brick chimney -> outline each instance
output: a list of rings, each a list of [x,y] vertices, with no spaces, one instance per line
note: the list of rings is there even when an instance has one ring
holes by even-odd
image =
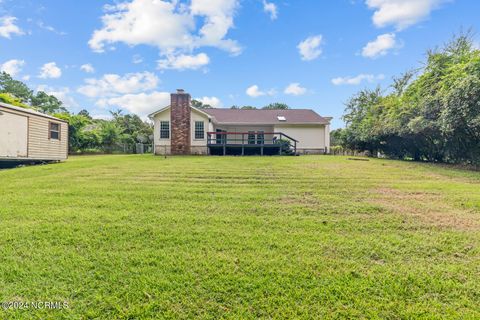
[[[191,96],[182,89],[177,89],[177,92],[171,94],[171,154],[190,154],[190,122],[191,116],[190,112]]]

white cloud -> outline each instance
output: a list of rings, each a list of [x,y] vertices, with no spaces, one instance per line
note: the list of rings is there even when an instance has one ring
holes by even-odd
[[[322,50],[321,47],[323,38],[322,35],[315,35],[317,36],[312,36],[299,43],[297,47],[302,58],[302,60],[309,61],[313,60],[317,58],[322,54]]]
[[[151,0],[131,0],[131,1],[105,6],[106,13],[102,16],[103,28],[95,30],[89,42],[91,49],[98,52],[104,51],[106,46],[120,42],[130,46],[143,45],[150,45],[158,48],[162,56],[166,56],[168,61],[170,56],[185,55],[191,55],[194,50],[203,46],[207,46],[219,48],[234,54],[239,54],[241,49],[237,42],[226,38],[228,32],[234,25],[234,16],[239,0],[192,0],[188,5],[177,1]]]
[[[387,54],[389,50],[397,48],[400,46],[396,40],[396,35],[393,33],[389,33],[387,34],[383,34],[378,36],[375,40],[368,43],[362,50],[362,56],[370,58],[376,58],[380,56],[383,56]]]
[[[262,96],[269,95],[271,96],[275,94],[277,92],[273,89],[271,89],[267,91],[263,91],[259,89],[258,85],[253,85],[248,88],[247,87],[246,94],[249,96],[254,98]]]
[[[155,74],[148,72],[143,72],[139,73],[130,73],[123,76],[115,74],[105,74],[102,78],[98,79],[92,78],[84,80],[86,84],[78,89],[78,92],[88,97],[94,98],[105,97],[110,97],[123,94],[129,94],[152,90],[156,88],[159,82],[158,78]]]
[[[25,64],[24,60],[13,59],[7,61],[0,65],[0,70],[1,72],[5,72],[9,74],[13,77],[14,77],[19,73],[21,72],[22,68]]]
[[[63,105],[64,106],[68,108],[75,107],[79,105],[75,99],[71,96],[71,90],[67,87],[54,88],[46,85],[41,85],[37,87],[37,91],[43,91],[48,94],[54,96],[61,101],[62,101]]]
[[[0,17],[0,37],[4,37],[10,39],[12,34],[13,35],[22,35],[25,33],[15,24],[17,19],[18,18],[11,16],[2,16],[4,17]]]
[[[41,71],[39,77],[44,79],[51,78],[60,78],[62,74],[62,73],[61,69],[57,66],[55,62],[45,63],[41,68]]]
[[[204,104],[212,106],[214,108],[222,108],[223,106],[223,105],[219,98],[215,97],[205,97],[207,96],[200,98],[196,98],[196,99]]]
[[[335,85],[358,85],[362,83],[364,81],[371,83],[377,80],[382,80],[386,77],[382,74],[377,75],[367,74],[360,74],[360,75],[353,77],[339,77],[332,79],[332,83]]]
[[[191,69],[195,70],[200,68],[208,64],[209,64],[210,60],[208,56],[204,53],[200,53],[196,55],[187,55],[183,54],[175,56],[176,55],[167,55],[166,59],[158,60],[158,69],[175,69],[180,70]]]
[[[55,34],[63,36],[67,34],[66,32],[60,31],[59,31],[53,27],[45,24],[43,21],[39,21],[37,24],[39,28],[55,33]]]
[[[79,68],[83,71],[87,73],[94,73],[95,71],[94,67],[90,64],[84,64]]]
[[[288,95],[296,95],[294,96],[304,95],[307,91],[307,89],[303,87],[301,87],[299,83],[291,83],[285,88],[284,93]]]
[[[31,77],[30,75],[24,75],[22,78],[22,80],[27,81],[29,81]]]
[[[159,92],[155,91],[150,93],[128,94],[116,97],[100,99],[96,104],[98,106],[103,108],[114,107],[118,107],[127,110],[132,113],[136,114],[140,116],[144,116],[157,110],[165,106],[169,105],[170,101],[170,93],[166,92]]]
[[[263,0],[264,11],[270,15],[271,20],[273,20],[277,19],[278,15],[278,11],[277,7],[274,3],[270,3],[265,0]]]
[[[402,30],[419,22],[428,17],[432,10],[436,9],[443,3],[444,3],[450,0],[366,0],[367,6],[375,11],[372,20],[377,27],[383,27],[393,25],[399,30]]]
[[[143,62],[143,58],[140,55],[136,54],[132,57],[132,62],[135,64],[139,64]]]

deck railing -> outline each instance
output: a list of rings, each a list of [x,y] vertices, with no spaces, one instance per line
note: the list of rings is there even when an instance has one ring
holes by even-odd
[[[261,131],[235,132],[219,131],[217,132],[207,132],[207,145],[210,147],[223,147],[223,154],[226,154],[226,148],[242,148],[241,152],[242,156],[245,152],[245,148],[260,148],[261,155],[263,155],[265,148],[271,149],[274,148],[278,148],[278,153],[282,154],[286,151],[285,147],[291,148],[295,154],[298,141],[282,132],[265,132]]]

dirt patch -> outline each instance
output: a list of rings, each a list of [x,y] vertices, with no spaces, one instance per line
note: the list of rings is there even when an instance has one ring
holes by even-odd
[[[460,230],[477,230],[480,226],[479,215],[474,212],[456,207],[448,203],[448,199],[445,199],[440,193],[426,192],[410,192],[384,187],[376,190],[372,201],[377,204],[396,213],[404,215],[406,219],[412,218],[430,226]]]

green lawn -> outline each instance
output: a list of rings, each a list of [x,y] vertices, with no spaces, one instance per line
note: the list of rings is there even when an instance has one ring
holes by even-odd
[[[480,174],[423,164],[383,160],[350,161],[343,157],[319,156],[284,157],[173,157],[167,158],[147,156],[100,156],[74,157],[64,163],[0,171],[0,301],[67,301],[69,308],[61,310],[0,310],[0,319],[55,318],[82,319],[217,318],[245,319],[266,318],[382,318],[393,319],[424,318],[480,319]]]

